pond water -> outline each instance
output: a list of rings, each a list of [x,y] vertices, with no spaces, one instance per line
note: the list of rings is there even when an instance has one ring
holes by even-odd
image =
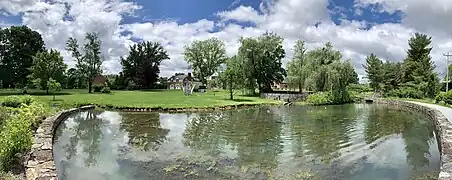
[[[54,157],[59,179],[127,180],[132,179],[144,180],[177,179],[275,179],[288,180],[292,179],[371,180],[394,180],[433,179],[438,176],[439,164],[439,153],[433,126],[424,116],[416,112],[399,111],[389,105],[365,104],[351,104],[336,106],[314,106],[266,107],[243,109],[220,112],[171,114],[163,113],[126,113],[93,110],[74,114],[61,124],[56,133],[54,145]]]

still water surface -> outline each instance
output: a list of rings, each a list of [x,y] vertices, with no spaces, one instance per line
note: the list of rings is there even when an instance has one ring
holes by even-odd
[[[350,104],[337,106],[264,107],[209,113],[170,114],[164,113],[123,113],[108,111],[87,111],[72,115],[60,125],[57,131],[54,144],[54,158],[60,179],[126,180],[133,179],[143,180],[156,179],[285,179],[378,180],[396,180],[429,179],[438,175],[439,165],[439,154],[433,125],[423,116],[415,112],[399,111],[388,105],[364,104]]]

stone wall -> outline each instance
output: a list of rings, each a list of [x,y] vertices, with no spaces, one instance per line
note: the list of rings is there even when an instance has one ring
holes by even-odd
[[[441,162],[439,178],[438,180],[452,180],[452,124],[440,111],[424,106],[404,101],[397,100],[379,99],[375,99],[373,103],[389,104],[401,109],[413,110],[424,113],[431,120],[435,123],[438,143],[441,156]]]
[[[25,165],[26,170],[25,175],[27,180],[57,180],[57,174],[56,169],[53,158],[53,136],[56,129],[62,120],[66,118],[71,114],[77,112],[95,108],[95,106],[84,106],[79,108],[75,108],[59,112],[52,116],[45,119],[40,125],[35,133],[34,142],[31,149],[30,155]]]
[[[309,94],[310,93],[304,92],[302,93],[261,93],[261,98],[264,98],[278,100],[282,100],[287,101],[288,98],[291,102],[295,101],[306,100],[306,99]]]

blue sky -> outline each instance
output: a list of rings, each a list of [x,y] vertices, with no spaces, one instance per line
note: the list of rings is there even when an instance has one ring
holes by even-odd
[[[215,14],[220,11],[232,10],[242,5],[245,6],[250,6],[259,11],[259,5],[262,0],[136,0],[137,3],[143,7],[134,17],[128,16],[124,17],[123,23],[127,24],[131,23],[135,23],[163,21],[176,21],[178,24],[193,23],[201,19],[217,21],[219,19]],[[392,14],[377,12],[377,5],[371,5],[366,8],[362,8],[358,10],[354,6],[354,0],[329,0],[329,5],[328,7],[331,20],[337,24],[341,23],[340,19],[356,20],[361,21],[366,21],[369,29],[373,24],[392,23],[399,23],[401,19],[401,13],[399,12]],[[0,22],[3,22],[7,24],[21,24],[21,16],[0,16]],[[241,25],[248,26],[254,26],[251,24],[245,24],[241,23]],[[356,11],[361,11],[361,14],[357,14]]]

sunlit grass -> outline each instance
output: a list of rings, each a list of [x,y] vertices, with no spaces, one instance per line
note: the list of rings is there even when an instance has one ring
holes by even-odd
[[[117,107],[131,107],[154,108],[158,107],[165,108],[203,108],[231,105],[250,104],[278,104],[282,102],[278,101],[253,96],[235,95],[233,100],[229,100],[229,94],[225,91],[212,91],[205,93],[195,93],[190,96],[185,96],[182,90],[153,90],[131,91],[114,91],[110,94],[93,93],[89,94],[87,90],[64,90],[57,93],[55,101],[52,100],[54,96],[50,95],[46,95],[44,91],[30,90],[27,92],[37,100],[48,104],[66,107],[70,107],[75,105],[86,104],[109,105]],[[15,95],[22,96],[19,90],[0,90],[0,102],[9,95]]]

